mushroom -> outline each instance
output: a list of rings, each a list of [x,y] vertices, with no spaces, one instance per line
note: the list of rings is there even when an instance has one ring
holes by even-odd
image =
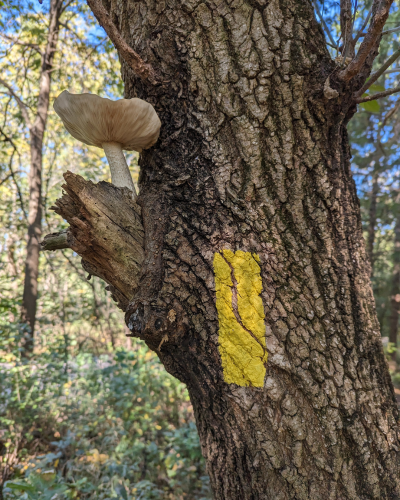
[[[65,90],[56,99],[53,106],[67,130],[73,137],[86,144],[104,149],[110,167],[112,184],[119,187],[127,187],[133,191],[136,198],[136,192],[126,160],[122,150],[135,151],[140,152],[144,149],[150,148],[158,140],[161,123],[152,105],[138,98],[123,99],[115,101],[92,94],[71,94]]]

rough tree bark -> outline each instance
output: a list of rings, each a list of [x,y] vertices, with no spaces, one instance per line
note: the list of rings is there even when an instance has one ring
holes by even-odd
[[[42,157],[43,141],[47,120],[49,104],[51,79],[54,58],[58,41],[59,23],[60,16],[62,12],[63,0],[51,0],[49,13],[47,43],[42,55],[42,59],[37,107],[35,118],[31,125],[26,107],[25,109],[25,121],[30,133],[30,153],[29,192],[28,221],[28,237],[26,253],[23,296],[21,317],[23,321],[29,325],[30,331],[26,333],[23,355],[28,355],[33,351],[38,291],[39,260],[40,242],[42,234],[42,218],[43,214],[42,199]]]
[[[110,18],[135,56],[131,65],[121,62],[126,98],[137,96],[153,103],[163,123],[160,139],[154,148],[141,154],[138,204],[142,210],[145,254],[137,287],[125,313],[130,330],[156,351],[167,370],[187,384],[196,417],[201,444],[216,499],[320,500],[400,499],[398,412],[384,355],[369,280],[368,259],[362,237],[359,204],[350,171],[350,153],[346,124],[356,110],[353,94],[363,85],[377,51],[376,34],[366,37],[370,48],[342,70],[330,58],[310,3],[293,0],[116,0],[103,2],[111,17],[104,18],[97,0],[88,0],[100,22],[110,31]],[[156,70],[152,81],[132,72],[138,54]],[[372,29],[384,25],[383,2],[374,7]],[[120,38],[114,39],[117,48],[122,47]]]

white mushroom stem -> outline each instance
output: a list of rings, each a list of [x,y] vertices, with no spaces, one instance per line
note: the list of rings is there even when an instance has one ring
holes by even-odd
[[[122,150],[121,144],[114,142],[108,142],[101,144],[104,150],[110,167],[112,184],[118,187],[127,187],[134,192],[134,197],[138,196],[137,195],[129,169],[124,154]]]

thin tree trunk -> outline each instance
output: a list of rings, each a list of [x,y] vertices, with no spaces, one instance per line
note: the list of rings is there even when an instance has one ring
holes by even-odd
[[[157,72],[150,81],[136,77],[125,62],[122,67],[126,96],[144,98],[154,105],[162,121],[161,137],[155,147],[141,154],[138,204],[142,210],[145,254],[137,287],[125,313],[129,329],[156,351],[168,371],[187,384],[215,497],[219,500],[344,500],[400,498],[398,412],[382,346],[370,283],[368,257],[364,245],[356,188],[350,172],[350,153],[346,125],[355,111],[353,95],[367,75],[344,84],[335,79],[336,66],[325,49],[325,40],[308,2],[270,0],[186,0],[119,0],[102,2],[112,10],[104,23],[110,30],[109,18],[120,30],[125,41]],[[130,64],[149,70],[115,37]],[[338,90],[327,89],[328,76]],[[113,248],[107,261],[113,262]]]
[[[393,264],[392,281],[389,326],[389,342],[393,344],[397,347],[398,343],[399,316],[400,314],[400,212],[397,216],[394,231],[394,241]],[[392,357],[396,361],[396,352],[393,352]]]
[[[376,232],[377,212],[377,200],[379,192],[379,175],[375,170],[373,177],[372,189],[371,194],[370,201],[369,214],[368,231],[367,248],[367,252],[369,257],[370,263],[370,275],[372,279],[374,268],[374,245]]]
[[[50,7],[48,35],[46,47],[42,57],[39,91],[36,114],[34,122],[30,128],[30,150],[31,162],[29,176],[28,236],[25,265],[25,272],[21,320],[29,325],[29,330],[26,334],[24,345],[23,355],[28,356],[33,351],[38,292],[39,258],[43,211],[42,202],[42,159],[43,141],[48,114],[51,79],[51,73],[58,40],[59,22],[63,0],[51,0]]]

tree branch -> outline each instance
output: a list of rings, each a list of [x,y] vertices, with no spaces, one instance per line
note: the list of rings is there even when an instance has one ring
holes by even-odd
[[[33,49],[42,56],[43,54],[41,50],[39,45],[34,43],[23,42],[18,39],[15,39],[9,36],[4,34],[0,34],[1,37],[7,40],[12,42],[17,45],[28,47]]]
[[[68,21],[67,23],[59,22],[59,25],[63,27],[65,29],[71,33],[82,43],[84,43],[84,41],[82,37],[77,33],[69,26],[68,25]]]
[[[27,105],[23,102],[13,89],[7,82],[0,78],[0,84],[7,88],[12,96],[14,97],[20,109],[23,118],[28,129],[31,129],[31,121],[28,113],[28,109]]]
[[[64,13],[68,8],[75,0],[69,0],[66,4],[62,6],[60,15]],[[62,2],[64,0],[61,0],[61,4]]]
[[[18,172],[12,172],[5,177],[5,178],[0,181],[0,186],[7,182],[8,179],[13,177],[13,173],[16,174],[20,173],[20,171],[16,171]]]
[[[397,32],[398,31],[400,31],[400,26],[398,27],[384,31],[383,30],[382,35],[385,35]],[[363,37],[367,35],[367,33],[363,32],[364,33],[360,33],[360,37]]]
[[[352,34],[353,30],[352,15],[352,4],[351,0],[340,0],[340,20],[341,30],[343,41],[343,56],[345,61],[349,54],[352,58],[354,55],[354,47],[352,44]]]
[[[396,60],[400,55],[400,49],[398,49],[377,71],[372,74],[368,80],[359,91],[355,93],[355,97],[358,97],[362,95],[365,91],[371,87],[374,83],[385,71],[390,65],[396,61]]]
[[[361,70],[369,54],[378,47],[383,28],[386,22],[393,0],[374,0],[373,9],[374,14],[368,31],[362,43],[361,44],[357,54],[347,67],[338,74],[339,79],[345,81],[349,81],[357,75]]]
[[[393,28],[382,32],[382,36],[383,35],[394,33],[398,31],[400,31],[400,25],[399,27]]]
[[[88,5],[92,11],[99,23],[104,29],[112,42],[124,60],[137,75],[143,80],[148,81],[153,84],[157,83],[154,70],[150,64],[144,62],[140,56],[126,43],[104,7],[101,0],[87,0]]]
[[[321,13],[317,3],[318,0],[312,0],[313,5],[317,13],[321,23],[331,43],[332,44],[327,44],[329,45],[333,48],[337,49],[337,44],[336,44],[324,19]]]
[[[46,235],[41,243],[41,247],[42,251],[54,251],[56,250],[70,248],[67,235],[68,230],[64,230],[57,233],[53,233]]]
[[[359,104],[364,102],[368,102],[374,100],[388,96],[398,92],[400,92],[400,86],[396,87],[396,88],[385,91],[363,98],[356,99],[355,103]]]
[[[45,49],[43,54],[40,75],[36,114],[33,126],[33,134],[38,134],[41,142],[43,139],[46,121],[47,121],[50,95],[50,72],[53,68],[54,57],[57,47],[59,32],[59,22],[61,14],[61,9],[63,4],[63,0],[52,0],[50,3],[50,8],[48,24],[47,40]]]
[[[384,117],[382,121],[382,125],[381,128],[383,128],[386,124],[387,122],[399,108],[400,106],[400,100],[398,100],[394,106],[390,109]]]
[[[362,26],[358,32],[353,42],[354,48],[358,40],[361,36],[365,36],[365,32],[364,34],[363,32],[367,25],[372,13],[372,6],[370,10],[371,11],[369,11],[365,20]]]
[[[4,140],[5,142],[9,142],[13,148],[13,152],[10,157],[9,164],[10,176],[11,176],[16,187],[21,208],[22,211],[24,215],[26,222],[28,222],[28,217],[25,208],[21,191],[18,183],[16,179],[14,169],[13,171],[12,164],[13,158],[15,153],[19,154],[18,150],[15,144],[11,138],[0,128],[0,133],[4,136]]]

